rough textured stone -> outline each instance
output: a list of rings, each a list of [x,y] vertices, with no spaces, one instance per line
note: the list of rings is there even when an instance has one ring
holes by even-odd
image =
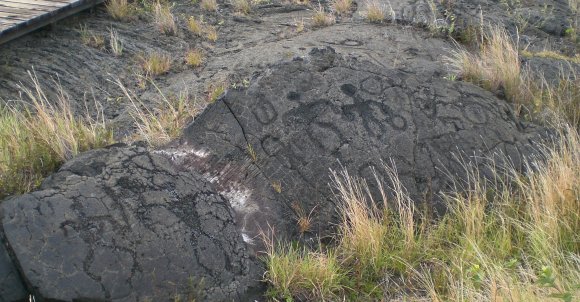
[[[522,156],[530,155],[542,129],[519,121],[514,116],[508,104],[474,85],[451,81],[429,75],[387,68],[353,58],[344,58],[331,48],[314,49],[307,58],[299,58],[272,68],[245,89],[229,91],[186,129],[182,141],[173,147],[174,160],[184,167],[203,172],[223,194],[237,192],[240,202],[232,202],[246,238],[252,238],[258,231],[272,225],[284,233],[296,232],[294,221],[301,212],[308,213],[313,210],[314,231],[326,229],[336,216],[332,193],[328,185],[330,178],[329,169],[339,170],[345,168],[353,175],[369,179],[373,177],[373,167],[380,173],[382,162],[394,161],[403,183],[415,199],[446,189],[449,184],[449,175],[461,176],[463,169],[456,157],[462,155],[472,158],[504,152],[517,166]],[[281,185],[281,193],[276,192],[277,183]]]
[[[254,286],[258,286],[259,275],[255,260],[250,258],[235,223],[230,206],[224,198],[213,191],[212,187],[197,173],[177,172],[174,166],[164,157],[150,153],[143,148],[115,146],[107,149],[95,150],[82,155],[68,163],[42,185],[41,190],[5,201],[1,204],[4,235],[35,296],[40,300],[60,301],[170,301],[177,293],[183,298],[193,294],[199,301],[217,301],[248,300]]]
[[[4,240],[0,237],[0,302],[24,301],[28,296],[26,289],[13,262],[12,261],[4,245]]]

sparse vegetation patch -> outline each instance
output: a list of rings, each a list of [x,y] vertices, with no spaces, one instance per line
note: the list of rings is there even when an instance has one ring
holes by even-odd
[[[366,10],[364,14],[367,20],[372,23],[380,23],[384,21],[386,17],[386,11],[384,5],[384,4],[377,0],[371,0],[366,2]]]
[[[272,299],[322,301],[487,301],[572,301],[578,296],[578,281],[580,277],[579,237],[580,229],[580,182],[580,138],[576,129],[564,127],[556,147],[546,146],[547,161],[528,161],[527,165],[534,168],[523,174],[510,166],[500,167],[490,161],[487,167],[494,176],[484,179],[475,165],[465,164],[466,180],[458,180],[454,191],[440,195],[449,208],[445,215],[436,219],[416,207],[398,179],[398,172],[391,166],[385,166],[387,181],[376,174],[373,184],[379,191],[379,196],[372,196],[366,181],[343,172],[334,174],[334,186],[339,197],[342,220],[334,244],[314,250],[278,242],[271,238],[265,239],[268,249],[264,259],[267,265],[265,279],[270,285],[269,295]]]
[[[243,15],[247,15],[251,12],[252,4],[250,1],[251,0],[232,0],[231,2],[234,8],[234,10],[235,12]]]
[[[185,56],[186,64],[193,67],[199,67],[203,63],[204,57],[202,51],[198,49],[194,49],[188,51]]]
[[[154,77],[166,73],[170,70],[172,62],[171,57],[167,54],[159,52],[153,52],[147,55],[139,55],[138,59],[141,68],[145,75],[149,77]]]
[[[332,3],[332,7],[335,12],[339,15],[346,15],[350,14],[353,3],[353,0],[334,0]]]
[[[200,5],[202,9],[206,11],[213,12],[217,11],[218,7],[217,1],[215,0],[201,0]]]
[[[323,5],[319,5],[319,6],[315,11],[314,15],[313,16],[313,25],[316,27],[324,27],[329,26],[335,23],[336,19],[335,18],[331,13],[327,13],[322,6]]]
[[[109,0],[106,4],[106,9],[109,14],[112,18],[116,20],[125,21],[129,20],[132,16],[135,10],[133,6],[126,0]]]
[[[9,104],[0,108],[0,199],[10,195],[28,192],[36,188],[47,175],[53,172],[65,161],[70,159],[79,153],[90,149],[102,147],[113,142],[112,132],[107,127],[100,112],[94,118],[87,115],[80,117],[74,112],[67,94],[61,90],[55,99],[51,99],[43,90],[35,76],[31,76],[32,80],[32,87],[20,87],[24,97],[23,102],[31,105],[24,107]]]
[[[167,35],[173,35],[177,33],[177,25],[175,21],[175,18],[171,10],[171,7],[169,3],[162,4],[161,2],[157,2],[154,6],[153,15],[155,23],[159,31]]]
[[[522,67],[517,41],[513,41],[505,30],[493,27],[490,32],[485,38],[478,53],[473,54],[464,49],[455,52],[451,59],[451,63],[459,73],[463,80],[475,83],[497,94],[502,95],[516,106],[516,111],[522,115],[532,118],[540,118],[545,121],[552,122],[554,118],[561,117],[566,118],[568,122],[578,128],[580,119],[580,110],[578,105],[580,101],[580,92],[578,88],[578,74],[572,70],[566,72],[562,71],[559,80],[555,81],[545,79],[543,75],[534,73],[528,68]],[[577,59],[568,57],[552,52],[531,53],[523,50],[521,56],[540,56],[573,62]]]
[[[164,95],[155,83],[151,82],[159,94],[159,101],[155,104],[149,106],[142,102],[133,91],[131,91],[118,81],[117,84],[131,104],[130,113],[137,131],[134,136],[129,138],[130,141],[139,140],[145,141],[152,146],[162,146],[179,135],[187,123],[189,123],[201,108],[197,102],[191,99],[187,91],[175,97],[168,97]]]

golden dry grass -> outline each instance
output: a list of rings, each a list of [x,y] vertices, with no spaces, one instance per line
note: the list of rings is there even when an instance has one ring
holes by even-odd
[[[576,127],[580,126],[580,78],[573,68],[567,71],[562,70],[558,79],[552,79],[548,80],[542,75],[534,72],[528,68],[523,68],[521,64],[517,41],[513,41],[505,30],[496,27],[491,29],[490,33],[486,35],[480,50],[475,54],[463,49],[456,51],[450,59],[451,64],[456,69],[463,80],[472,82],[484,88],[501,95],[514,104],[517,113],[533,119],[538,118],[543,121],[550,123],[557,118],[563,118]],[[552,52],[544,52],[533,54],[523,50],[522,56],[543,56],[574,63],[575,58],[566,57]]]
[[[481,46],[481,51],[477,54],[472,54],[465,50],[461,50],[454,53],[451,63],[460,73],[464,80],[476,83],[489,90],[498,93],[502,90],[507,100],[518,104],[519,100],[521,84],[521,64],[519,58],[517,46],[506,31],[498,27],[494,27],[487,36],[486,43]]]
[[[111,28],[109,32],[109,44],[111,52],[116,56],[121,56],[123,52],[123,45],[121,40],[120,40],[118,32],[112,28]]]
[[[59,87],[58,93],[54,99],[46,94],[35,75],[30,74],[32,81],[31,87],[20,86],[23,96],[22,102],[31,105],[25,108],[9,105],[0,108],[0,197],[27,192],[35,188],[43,178],[55,170],[65,161],[70,159],[79,153],[94,148],[98,148],[113,142],[112,133],[105,124],[102,113],[99,109],[95,118],[90,117],[88,113],[84,116],[80,116],[71,109],[71,101],[66,93]]]
[[[117,84],[123,92],[125,96],[131,103],[130,114],[133,119],[137,131],[134,136],[129,138],[130,141],[140,140],[145,141],[152,146],[161,146],[166,144],[181,134],[184,127],[188,123],[200,112],[201,106],[194,100],[190,99],[188,93],[185,92],[173,98],[170,98],[164,95],[155,83],[151,82],[153,86],[157,90],[159,97],[158,101],[154,104],[147,105],[139,99],[135,93],[127,88],[118,80]]]
[[[173,14],[171,4],[167,3],[156,2],[153,7],[153,16],[154,22],[159,31],[167,35],[175,35],[177,32],[177,25]]]
[[[111,17],[116,20],[125,21],[129,20],[132,17],[135,10],[127,0],[108,0],[105,6],[106,10]]]
[[[313,22],[313,26],[318,27],[324,27],[329,26],[335,23],[335,17],[330,13],[325,12],[324,8],[320,5],[319,6],[316,10],[312,18]]]
[[[250,14],[250,13],[252,9],[252,4],[250,0],[231,0],[231,3],[233,7],[235,12],[239,14],[246,15]]]
[[[202,36],[203,32],[203,25],[192,16],[190,16],[187,23],[189,31],[193,33],[194,35],[198,36]]]
[[[333,10],[339,15],[347,15],[351,13],[352,6],[353,4],[353,0],[333,0],[332,4],[331,5]]]
[[[185,56],[185,60],[187,65],[193,67],[198,67],[202,65],[204,60],[204,56],[202,51],[198,49],[194,49],[188,51]]]
[[[216,12],[218,8],[218,5],[216,0],[201,0],[200,5],[200,6],[202,9],[202,10],[210,12]]]
[[[80,25],[78,31],[80,35],[82,44],[91,47],[98,49],[104,49],[105,47],[105,38],[103,35],[99,34],[96,33],[91,30],[88,29],[86,25]]]
[[[211,42],[216,42],[218,38],[218,34],[217,30],[214,26],[210,25],[206,25],[204,28],[205,36],[206,39]]]
[[[170,70],[172,62],[170,55],[164,53],[158,52],[153,52],[147,55],[142,55],[138,56],[138,60],[140,64],[141,69],[147,77],[154,77],[166,73]]]
[[[372,23],[383,23],[386,17],[386,10],[384,4],[377,0],[370,0],[365,3],[366,7],[366,9],[364,12],[365,19]]]

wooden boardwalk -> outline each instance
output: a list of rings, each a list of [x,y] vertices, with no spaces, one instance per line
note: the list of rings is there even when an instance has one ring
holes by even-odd
[[[105,0],[0,0],[0,44],[1,44],[25,34],[83,10],[91,7],[104,1]]]

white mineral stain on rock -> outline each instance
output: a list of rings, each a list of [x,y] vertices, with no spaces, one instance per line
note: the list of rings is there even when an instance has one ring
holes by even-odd
[[[248,202],[251,192],[250,190],[237,186],[235,187],[230,187],[227,191],[219,192],[228,199],[233,209],[237,212],[247,213],[254,209],[250,206]]]
[[[208,157],[210,153],[209,152],[204,150],[186,149],[169,149],[167,150],[159,150],[153,151],[153,153],[162,155],[169,158],[173,161],[178,161],[188,156],[193,155],[199,158],[204,158]]]
[[[253,239],[247,234],[246,233],[242,233],[242,238],[245,243],[250,244],[254,244],[254,239]]]

